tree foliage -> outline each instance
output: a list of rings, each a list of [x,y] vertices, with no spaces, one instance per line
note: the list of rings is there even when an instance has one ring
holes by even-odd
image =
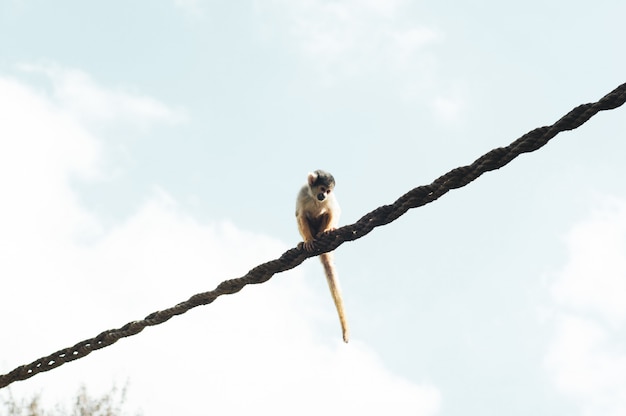
[[[52,409],[48,409],[43,406],[40,394],[36,394],[29,398],[16,399],[9,389],[5,397],[0,398],[0,415],[5,416],[122,416],[131,415],[131,413],[123,409],[126,402],[127,386],[121,389],[114,386],[109,392],[99,397],[94,397],[89,394],[86,387],[83,385],[79,389],[73,399],[69,408],[65,405],[57,403]],[[134,415],[141,415],[135,411]]]

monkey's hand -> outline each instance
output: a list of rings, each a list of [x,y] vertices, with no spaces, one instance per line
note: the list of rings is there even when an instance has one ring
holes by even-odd
[[[320,232],[316,235],[316,238],[319,238],[337,229],[334,227],[332,227]]]

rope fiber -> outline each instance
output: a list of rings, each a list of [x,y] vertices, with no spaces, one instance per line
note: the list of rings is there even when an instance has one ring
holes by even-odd
[[[486,172],[501,168],[523,153],[532,152],[539,149],[560,132],[576,129],[600,111],[611,110],[623,105],[626,100],[626,82],[596,102],[579,105],[552,125],[537,128],[525,134],[507,146],[494,149],[485,154],[469,165],[456,168],[443,175],[428,185],[416,187],[403,195],[392,204],[382,206],[367,214],[353,224],[344,226],[319,238],[315,243],[313,251],[307,252],[298,247],[288,250],[278,258],[255,267],[242,277],[224,281],[217,286],[214,290],[193,295],[189,299],[170,308],[152,313],[143,319],[130,322],[120,328],[107,330],[90,339],[82,341],[71,347],[63,349],[25,365],[21,365],[10,372],[0,376],[0,389],[16,381],[25,380],[39,373],[51,370],[64,364],[84,357],[94,351],[112,345],[120,339],[138,334],[146,327],[161,324],[198,306],[210,304],[219,296],[237,293],[246,285],[263,283],[270,279],[273,275],[296,267],[306,259],[335,249],[345,242],[355,240],[366,235],[376,227],[392,222],[412,208],[420,207],[439,198],[450,190],[462,187],[473,181]]]

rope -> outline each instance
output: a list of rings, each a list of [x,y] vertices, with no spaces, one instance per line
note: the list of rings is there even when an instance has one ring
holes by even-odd
[[[0,389],[16,381],[27,379],[39,373],[51,370],[64,364],[84,357],[94,351],[112,345],[120,339],[138,334],[146,327],[161,324],[198,306],[210,304],[219,296],[237,293],[246,285],[264,283],[275,274],[294,268],[310,257],[334,250],[346,241],[353,241],[366,235],[376,227],[390,223],[411,209],[427,204],[439,198],[452,189],[463,187],[486,172],[501,168],[523,153],[533,152],[543,146],[560,132],[576,129],[600,111],[615,109],[626,102],[626,83],[621,85],[598,101],[578,106],[552,125],[534,129],[507,146],[494,149],[479,158],[470,165],[455,168],[429,184],[412,189],[390,205],[384,205],[365,215],[354,224],[342,227],[316,240],[314,250],[309,252],[296,248],[289,249],[279,258],[260,265],[252,269],[242,277],[224,281],[211,291],[197,294],[171,308],[152,313],[142,320],[131,322],[118,329],[107,330],[94,337],[17,368],[4,375],[0,375]]]

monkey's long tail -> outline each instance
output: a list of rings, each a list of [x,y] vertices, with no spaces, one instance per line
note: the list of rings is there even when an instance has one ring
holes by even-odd
[[[330,291],[337,310],[342,329],[343,339],[347,344],[349,340],[349,333],[345,311],[344,309],[340,286],[337,277],[334,265],[332,253],[324,253],[319,256],[324,269]]]

